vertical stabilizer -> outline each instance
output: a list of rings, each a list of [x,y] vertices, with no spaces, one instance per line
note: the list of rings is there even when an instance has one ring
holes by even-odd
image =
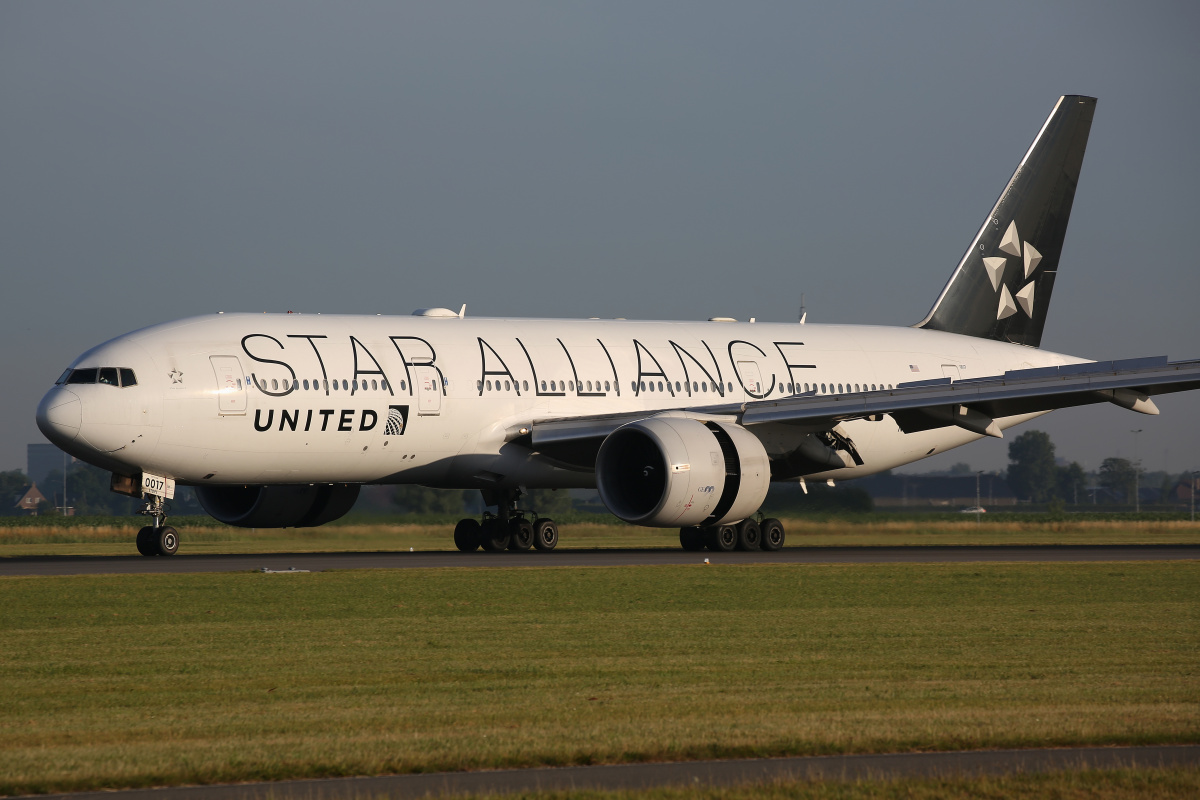
[[[915,326],[1039,347],[1096,103],[1093,97],[1069,95],[1060,98],[926,318]]]

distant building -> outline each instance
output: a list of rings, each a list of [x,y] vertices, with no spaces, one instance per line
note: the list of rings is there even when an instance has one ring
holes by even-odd
[[[46,502],[46,498],[37,487],[35,482],[17,502],[15,508],[20,511],[32,515],[36,515],[38,507],[41,503]]]
[[[53,444],[27,444],[27,466],[26,475],[32,483],[45,485],[47,476],[53,471],[63,472],[74,460]]]

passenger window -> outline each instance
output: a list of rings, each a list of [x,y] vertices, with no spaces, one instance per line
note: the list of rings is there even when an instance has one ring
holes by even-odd
[[[343,379],[342,384],[343,390],[349,390],[348,382],[347,381]]]
[[[381,388],[381,389],[385,391],[389,391],[387,379],[380,382]]]
[[[488,379],[485,383],[486,388],[488,391],[492,391],[492,382]]]
[[[541,391],[546,391],[547,389],[547,382],[543,380],[542,382],[541,380]]]
[[[732,393],[734,388],[732,382],[728,382],[728,391]]]
[[[304,379],[303,382],[303,388],[306,390],[310,389],[309,388],[309,383],[308,379]]]
[[[98,369],[94,368],[80,369],[73,370],[67,381],[68,384],[94,384],[97,379]]]
[[[377,390],[378,386],[378,384],[376,380],[372,379],[371,384],[372,391],[373,390]]]
[[[137,382],[134,371],[128,368],[122,368],[118,371],[120,372],[121,385],[124,387],[136,386]],[[240,387],[240,378],[239,380],[239,389]]]
[[[332,387],[335,392],[339,389],[339,382],[336,380],[332,382]]]
[[[529,387],[528,381],[522,381],[522,386],[523,390],[528,391]]]
[[[505,380],[504,385],[505,391],[509,391],[511,390],[511,386],[510,381]]]
[[[401,390],[403,391],[407,391],[407,385],[405,380],[401,380]]]

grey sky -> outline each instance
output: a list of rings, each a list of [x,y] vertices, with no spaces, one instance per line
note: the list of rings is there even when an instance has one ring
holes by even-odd
[[[154,322],[215,310],[407,313],[420,306],[466,304],[473,315],[795,319],[803,290],[811,321],[910,324],[923,317],[1058,95],[1082,92],[1100,97],[1043,346],[1088,357],[1200,357],[1200,273],[1192,237],[1199,216],[1200,10],[1194,3],[828,4],[768,3],[58,3],[0,3],[0,361],[6,389],[0,399],[0,469],[24,467],[25,443],[42,441],[32,418],[40,395],[77,354],[102,340]],[[1050,431],[1062,455],[1095,468],[1105,456],[1132,454],[1131,428],[1142,428],[1140,451],[1148,468],[1200,469],[1200,392],[1160,399],[1163,416],[1152,419],[1109,407],[1060,412],[1030,425]],[[919,469],[964,460],[981,469],[1002,467],[1008,443],[988,441],[918,465]]]

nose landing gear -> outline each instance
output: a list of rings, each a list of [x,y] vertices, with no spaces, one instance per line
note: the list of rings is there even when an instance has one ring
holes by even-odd
[[[136,538],[136,547],[142,556],[171,556],[177,552],[179,543],[177,530],[172,527],[164,525],[168,509],[163,496],[148,495],[145,507],[138,512],[141,515],[153,517],[154,524],[140,529]]]

